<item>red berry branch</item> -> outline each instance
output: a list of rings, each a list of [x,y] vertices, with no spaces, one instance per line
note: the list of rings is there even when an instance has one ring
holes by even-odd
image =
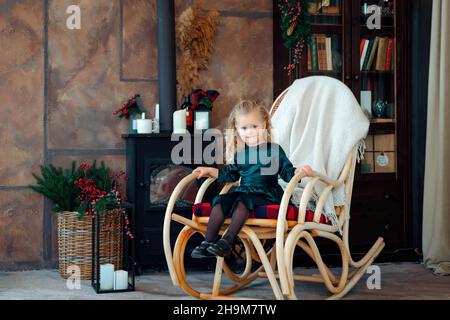
[[[130,115],[135,114],[140,114],[143,112],[143,108],[142,101],[140,94],[133,94],[131,98],[130,97],[127,101],[123,101],[121,105],[116,107],[112,114],[116,115],[120,118],[124,118],[128,119]]]
[[[129,220],[126,209],[122,207],[123,202],[127,202],[127,198],[122,189],[122,183],[128,180],[124,171],[115,172],[104,168],[104,170],[94,168],[86,163],[81,163],[79,169],[84,172],[81,177],[74,181],[75,184],[80,190],[78,197],[80,205],[77,211],[81,214],[85,213],[89,216],[96,216],[101,219],[101,230],[105,232],[113,232],[112,222],[115,221],[108,216],[117,216],[124,215],[125,224],[124,228],[127,236],[134,237],[130,229]]]

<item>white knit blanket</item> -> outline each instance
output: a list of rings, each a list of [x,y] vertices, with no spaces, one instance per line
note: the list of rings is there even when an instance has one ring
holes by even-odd
[[[277,110],[272,117],[274,141],[280,144],[295,167],[308,164],[316,171],[332,179],[338,178],[351,151],[358,143],[361,159],[364,152],[364,144],[363,140],[367,135],[369,127],[369,121],[365,116],[351,90],[343,83],[333,78],[322,76],[314,76],[297,80],[292,84]],[[345,205],[345,190],[343,186],[333,189],[324,206],[324,213],[336,226],[337,222],[335,207]],[[309,179],[305,178],[293,194],[293,201],[297,206],[300,200],[302,190]],[[315,188],[313,197],[316,201],[324,188],[324,184],[318,183]],[[285,190],[287,183],[280,179],[279,183]],[[314,210],[316,205],[312,201],[307,208]]]

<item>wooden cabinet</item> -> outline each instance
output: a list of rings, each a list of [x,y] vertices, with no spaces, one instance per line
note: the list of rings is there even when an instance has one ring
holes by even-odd
[[[275,0],[274,7],[274,99],[296,79],[314,75],[325,75],[339,79],[349,87],[357,98],[363,110],[371,121],[370,131],[366,141],[366,158],[357,166],[351,208],[350,238],[351,246],[356,250],[366,250],[379,234],[385,238],[386,246],[384,253],[397,252],[411,247],[411,198],[411,158],[410,47],[410,32],[409,27],[410,7],[407,0],[310,0],[311,38],[301,64],[289,77],[284,67],[290,63],[290,54],[284,46],[280,26],[280,14]]]

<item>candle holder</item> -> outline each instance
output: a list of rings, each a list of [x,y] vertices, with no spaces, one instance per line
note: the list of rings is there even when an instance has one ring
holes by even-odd
[[[121,270],[114,270],[114,265],[110,263],[106,263],[100,264],[101,260],[108,261],[107,257],[101,257],[100,254],[101,241],[100,232],[100,220],[96,214],[92,220],[92,269],[91,284],[97,294],[106,293],[130,292],[135,290],[135,265],[134,256],[135,250],[134,243],[134,239],[130,239],[121,229],[123,242],[121,261]],[[132,213],[129,215],[131,218],[130,231],[134,234],[134,205],[130,203],[123,203],[120,209],[124,209]],[[125,217],[122,213],[120,216],[121,222],[120,226],[122,229],[125,224]]]

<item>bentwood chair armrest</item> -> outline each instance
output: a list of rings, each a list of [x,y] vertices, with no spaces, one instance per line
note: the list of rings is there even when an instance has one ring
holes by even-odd
[[[167,205],[164,219],[163,230],[163,245],[169,272],[171,278],[174,285],[178,285],[179,283],[174,267],[173,262],[173,258],[171,245],[170,238],[170,229],[173,211],[176,201],[179,197],[180,193],[193,181],[198,178],[198,173],[192,172],[181,180],[176,186],[171,195],[169,201]]]
[[[344,184],[345,180],[343,176],[342,180],[341,178],[334,180],[322,174],[315,171],[313,171],[313,173],[311,177],[309,178],[318,178],[318,181],[320,181],[327,185],[330,185],[334,187],[332,188],[335,188],[343,184]]]

